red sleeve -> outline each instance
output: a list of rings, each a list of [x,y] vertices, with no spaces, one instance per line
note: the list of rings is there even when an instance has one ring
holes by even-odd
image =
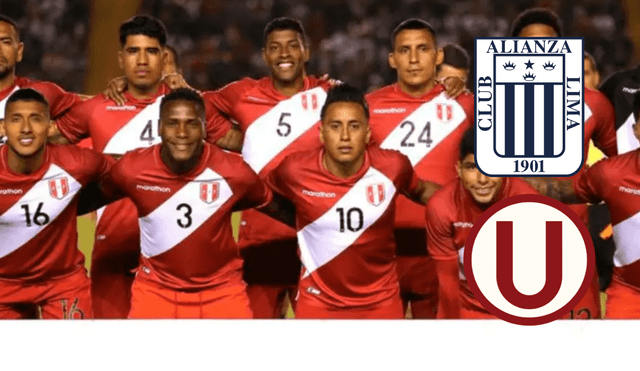
[[[104,177],[101,183],[101,187],[104,194],[109,198],[115,195],[128,193],[126,188],[127,180],[127,172],[126,172],[129,162],[129,154],[126,154],[117,161],[110,159],[111,165],[109,171]]]
[[[220,139],[223,138],[232,127],[232,122],[221,114],[219,110],[215,107],[211,101],[205,99],[205,105],[206,127],[206,136],[205,140],[209,143],[214,144]]]
[[[596,121],[596,126],[593,140],[596,147],[600,149],[607,157],[611,157],[617,155],[617,146],[615,126],[615,111],[612,104],[608,100],[602,93],[596,91],[592,91],[594,97],[593,102],[593,106],[589,105]]]
[[[237,102],[239,102],[243,94],[251,85],[252,79],[244,78],[244,79],[231,83],[223,87],[216,91],[210,91],[203,93],[204,100],[209,102],[221,112],[232,117],[232,113]]]
[[[239,188],[245,191],[244,192],[239,201],[243,204],[243,208],[259,208],[265,206],[270,203],[273,197],[271,190],[267,187],[254,171],[244,161],[240,160],[240,164],[235,168],[239,170],[240,176],[238,177],[239,181]]]
[[[609,161],[606,159],[600,161],[583,171],[581,171],[577,179],[573,183],[573,187],[578,199],[585,203],[589,203],[598,204],[603,200],[604,190],[602,186],[608,182],[606,172],[605,174],[606,166]]]
[[[400,185],[399,189],[403,191],[408,194],[416,194],[418,190],[419,180],[411,164],[409,159],[404,155],[398,152],[401,158],[401,162],[399,166],[400,170]]]
[[[37,81],[31,83],[32,87],[42,93],[47,99],[50,105],[50,114],[52,119],[56,119],[78,103],[82,102],[81,97],[75,93],[68,92],[64,90],[59,86],[50,82]]]
[[[83,164],[88,165],[87,168],[91,169],[93,173],[91,177],[91,181],[100,181],[105,179],[109,173],[113,164],[116,163],[112,156],[107,156],[89,149],[81,148]]]
[[[436,264],[436,271],[438,279],[438,307],[437,318],[460,318],[461,297],[460,288],[458,260],[458,251],[453,242],[453,233],[450,219],[443,215],[447,209],[454,205],[443,205],[440,201],[442,193],[438,192],[431,198],[426,207],[426,216],[427,246],[430,257],[432,256]]]
[[[290,200],[292,199],[291,184],[289,173],[290,163],[290,157],[283,160],[275,169],[271,171],[265,180],[266,183],[274,192],[279,194]]]
[[[65,114],[56,120],[56,125],[61,134],[72,143],[76,143],[85,138],[89,137],[89,124],[96,100],[101,98],[95,97],[89,100],[81,102],[75,105]]]

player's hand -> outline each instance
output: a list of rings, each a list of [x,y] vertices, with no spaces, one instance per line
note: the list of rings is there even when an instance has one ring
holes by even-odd
[[[188,88],[194,90],[186,81],[183,77],[183,76],[177,73],[172,73],[174,74],[167,74],[163,76],[162,82],[168,86],[171,90],[174,90],[180,88]]]
[[[319,79],[319,80],[328,82],[332,88],[333,87],[344,83],[340,80],[330,78],[328,74],[323,74]]]
[[[103,93],[106,97],[114,101],[117,106],[121,106],[125,104],[126,100],[123,93],[127,86],[126,76],[121,76],[113,79],[109,82],[107,87]]]
[[[464,81],[458,77],[452,76],[448,76],[440,81],[445,87],[445,91],[447,95],[451,98],[455,98],[465,91],[470,92],[466,88]]]

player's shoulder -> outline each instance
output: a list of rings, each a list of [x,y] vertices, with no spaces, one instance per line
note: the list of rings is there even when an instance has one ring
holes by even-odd
[[[619,173],[631,175],[629,167],[638,163],[640,159],[640,148],[615,156],[604,158],[591,166],[591,169],[594,169],[602,173],[606,176],[613,173]]]
[[[455,101],[459,103],[461,105],[465,107],[473,107],[474,103],[474,95],[468,91],[464,91],[459,95],[455,98]]]
[[[585,96],[585,103],[593,108],[599,108],[595,106],[606,105],[610,105],[610,103],[606,96],[601,92],[597,90],[585,87],[584,98]]]
[[[459,191],[460,185],[460,181],[456,178],[447,183],[432,194],[426,205],[428,216],[430,211],[435,215],[436,213],[438,218],[444,220],[450,218],[454,211],[458,208],[456,204],[456,196]]]
[[[396,91],[393,84],[391,85],[387,85],[375,90],[370,92],[365,95],[365,98],[369,105],[372,106],[390,97],[391,96],[395,95]]]
[[[21,88],[31,88],[36,90],[56,88],[57,89],[64,90],[60,86],[52,82],[40,80],[33,79],[26,77],[21,76],[17,76],[15,79],[15,84]]]
[[[374,145],[366,147],[369,154],[371,163],[375,167],[379,167],[381,166],[386,168],[395,169],[401,171],[411,166],[410,161],[407,156],[403,154],[399,151],[394,149],[384,149],[377,146]]]
[[[91,149],[81,147],[74,145],[65,145],[47,144],[47,149],[50,154],[51,162],[63,168],[73,171],[90,168],[89,170],[94,170],[93,167],[97,166],[100,159],[103,155],[94,151]]]
[[[514,177],[504,178],[507,183],[508,188],[506,197],[517,196],[515,195],[535,194],[539,193],[528,183],[522,179]]]
[[[157,144],[152,146],[134,149],[127,152],[116,162],[122,166],[128,166],[133,163],[137,163],[144,164],[143,166],[147,167],[155,163],[154,158],[159,157],[159,153],[161,144]]]

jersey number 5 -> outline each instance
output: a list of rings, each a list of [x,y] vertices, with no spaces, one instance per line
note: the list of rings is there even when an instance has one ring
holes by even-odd
[[[286,112],[282,112],[278,124],[277,132],[280,137],[287,137],[291,132],[291,128],[290,124],[284,121],[285,119],[286,118],[291,116],[291,113]]]

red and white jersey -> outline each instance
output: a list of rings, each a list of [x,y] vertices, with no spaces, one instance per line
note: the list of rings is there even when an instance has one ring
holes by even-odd
[[[613,227],[613,236],[616,247],[614,258],[615,270],[623,280],[636,288],[640,288],[640,244],[638,244],[638,231],[640,231],[640,150],[636,149],[630,152],[599,161],[590,168],[582,172],[579,178],[574,184],[575,192],[582,201],[596,203],[603,201],[608,205]]]
[[[199,163],[189,174],[177,175],[171,172],[160,158],[161,145],[135,150],[123,156],[112,168],[107,185],[111,184],[131,199],[137,208],[141,235],[141,249],[144,266],[154,270],[163,285],[176,289],[205,288],[223,285],[239,274],[241,267],[237,246],[232,236],[231,217],[234,206],[241,201],[247,207],[258,207],[271,201],[271,193],[239,155],[226,152],[211,144],[206,144]]]
[[[59,130],[63,136],[73,143],[77,143],[84,138],[91,137],[93,144],[93,149],[99,152],[112,155],[122,155],[134,149],[147,147],[160,143],[159,128],[160,105],[162,97],[170,91],[166,85],[161,85],[154,97],[147,99],[136,99],[130,93],[125,91],[124,95],[126,99],[125,105],[119,106],[113,101],[100,94],[75,106],[66,114],[56,122]],[[207,142],[214,143],[224,136],[231,127],[231,123],[225,119],[211,106],[206,106],[206,122]]]
[[[605,95],[598,91],[590,88],[585,88],[585,108],[584,117],[585,127],[584,131],[585,141],[585,154],[584,158],[585,166],[589,148],[589,140],[593,140],[595,146],[601,150],[606,156],[611,157],[618,154],[617,147],[615,125],[615,112],[613,107]]]
[[[53,120],[59,117],[77,103],[83,101],[77,94],[64,91],[63,89],[54,83],[34,80],[24,77],[15,77],[14,82],[12,85],[0,91],[0,119],[4,118],[7,99],[12,93],[22,88],[31,88],[38,91],[43,94],[48,101],[50,106],[50,116]],[[4,143],[6,138],[0,136],[0,144]]]
[[[463,186],[459,179],[455,179],[433,194],[426,207],[426,214],[427,246],[429,254],[434,260],[443,260],[456,259],[458,263],[458,278],[460,283],[461,301],[461,306],[470,310],[488,313],[475,298],[468,285],[464,272],[464,246],[473,225],[484,211],[478,205],[470,194]],[[502,186],[496,198],[496,202],[512,196],[527,194],[537,194],[534,188],[519,178],[503,178]],[[447,313],[438,313],[445,318],[450,318]]]
[[[93,151],[72,146],[46,145],[43,165],[34,173],[27,175],[14,173],[8,166],[7,160],[8,146],[0,146],[0,280],[40,281],[69,273],[83,265],[84,257],[77,247],[77,196],[82,187],[91,182],[97,181],[108,172],[110,162],[103,156]]]
[[[291,200],[296,206],[297,235],[303,269],[299,289],[317,295],[318,299],[328,305],[342,308],[370,306],[383,301],[400,292],[396,270],[393,225],[395,198],[400,192],[413,192],[419,183],[408,159],[400,153],[370,146],[365,153],[364,164],[358,172],[348,179],[341,179],[328,172],[321,163],[324,150],[299,152],[288,157],[268,176],[267,182],[276,192]]]
[[[402,91],[397,83],[374,91],[366,96],[371,111],[370,124],[372,131],[371,143],[386,149],[393,149],[399,151],[408,157],[418,177],[442,185],[458,177],[454,166],[459,158],[459,144],[464,133],[473,126],[474,114],[473,108],[474,102],[472,94],[463,93],[454,100],[447,97],[444,86],[440,84],[421,97],[413,97]],[[398,197],[396,211],[396,228],[424,228],[424,208],[412,202],[405,197]]]
[[[244,141],[242,155],[251,168],[264,179],[284,158],[297,151],[317,149],[322,147],[319,137],[320,111],[326,99],[326,92],[330,87],[329,83],[313,77],[306,77],[301,91],[291,97],[284,96],[274,88],[271,78],[267,77],[258,80],[246,78],[230,84],[217,91],[204,93],[205,100],[210,102],[224,114],[236,121],[244,134]],[[242,215],[240,234],[240,246],[256,245],[263,242],[295,238],[295,230],[281,223],[275,222],[264,215],[254,210],[246,210]]]

